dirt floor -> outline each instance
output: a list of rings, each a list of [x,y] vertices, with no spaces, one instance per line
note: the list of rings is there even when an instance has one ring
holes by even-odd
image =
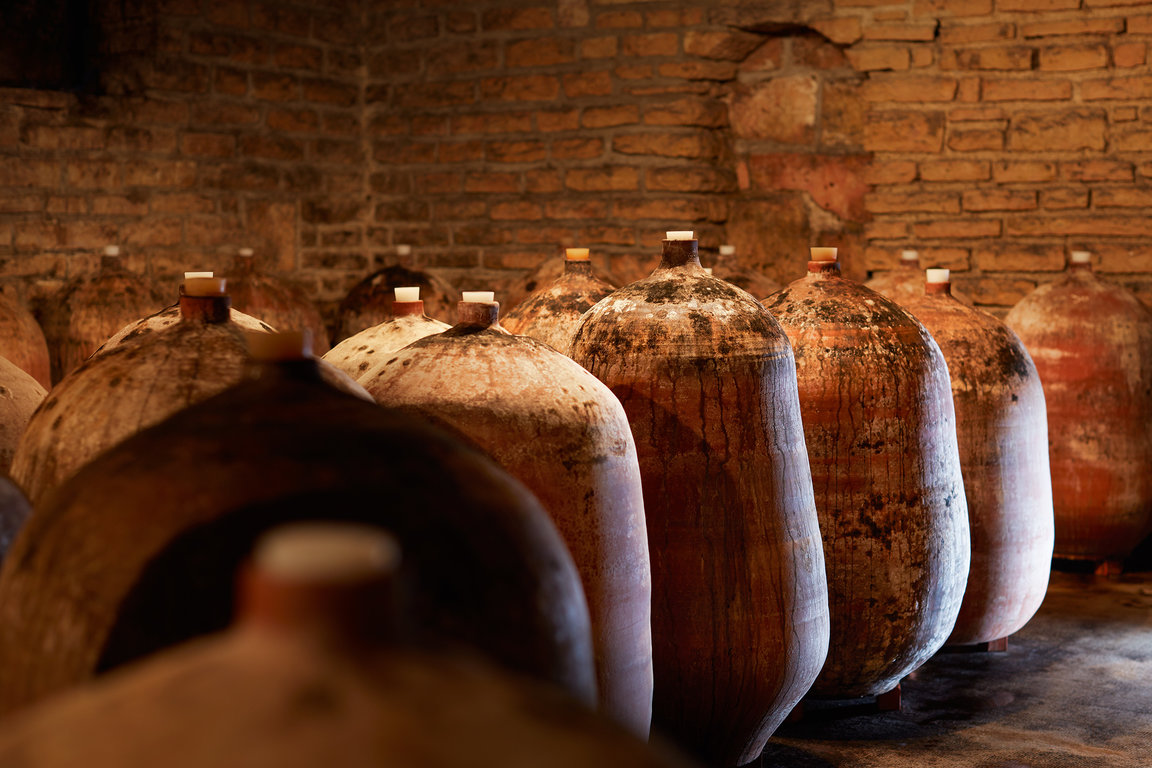
[[[760,768],[1069,768],[1152,768],[1152,569],[1117,577],[1098,577],[1088,573],[1054,572],[1044,605],[1029,624],[1009,640],[1006,653],[941,653],[902,683],[902,711],[889,713],[861,712],[853,709],[806,711],[804,720],[781,727],[756,765]]]

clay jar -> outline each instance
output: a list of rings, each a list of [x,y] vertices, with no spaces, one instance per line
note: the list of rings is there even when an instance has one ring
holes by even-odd
[[[354,286],[339,306],[339,332],[336,340],[343,340],[366,329],[380,324],[393,317],[392,308],[395,287],[419,286],[427,314],[431,317],[449,323],[453,321],[456,303],[460,300],[460,293],[441,277],[433,272],[411,268],[397,264],[376,271]]]
[[[904,306],[910,301],[924,295],[924,274],[918,252],[914,250],[903,250],[896,269],[879,273],[863,284],[902,306]],[[973,303],[971,298],[961,291],[952,289],[953,298],[970,307]]]
[[[51,388],[51,364],[47,344],[42,330],[34,317],[22,303],[6,294],[0,293],[0,355],[30,375],[45,389]]]
[[[377,364],[388,354],[404,347],[416,340],[448,329],[450,325],[428,317],[425,313],[423,301],[419,299],[419,287],[399,287],[394,289],[396,298],[392,305],[392,318],[345,339],[324,355],[324,360],[336,366],[355,379],[360,377]]]
[[[46,303],[41,321],[51,356],[53,383],[58,382],[90,356],[107,339],[127,324],[156,311],[164,305],[163,300],[145,280],[127,271],[122,265],[118,246],[108,246],[101,260],[100,270],[94,275],[82,277],[67,284],[59,296]]]
[[[616,291],[589,310],[577,326],[571,356],[609,386],[623,404],[635,437],[644,492],[653,581],[654,725],[713,765],[741,765],[758,757],[767,739],[813,682],[827,652],[828,622],[824,565],[800,416],[792,351],[779,325],[754,297],[704,272],[699,263],[696,239],[664,240],[662,261],[651,276]]]
[[[318,309],[303,290],[271,274],[258,270],[252,248],[240,248],[228,278],[230,295],[237,310],[265,322],[272,327],[283,331],[309,329],[312,333],[312,345],[316,355],[321,355],[329,349],[328,330]]]
[[[947,270],[929,270],[924,294],[903,305],[924,325],[942,350],[950,375],[960,455],[972,540],[971,566],[963,603],[949,642],[955,644],[985,643],[1009,636],[1023,627],[1038,609],[1046,593],[1053,547],[1053,506],[1047,447],[1048,431],[1043,390],[1033,361],[1017,336],[995,316],[963,304],[951,296]]]
[[[546,258],[527,274],[509,284],[502,294],[501,307],[506,319],[530,295],[546,289],[553,283],[563,277],[567,269],[567,259]],[[619,283],[610,273],[593,265],[592,274],[598,280],[615,288]]]
[[[460,642],[480,649],[505,666],[560,686],[590,705],[596,696],[588,614],[578,574],[552,522],[530,493],[486,456],[425,423],[340,392],[324,382],[314,361],[303,358],[299,335],[286,337],[295,350],[279,349],[281,335],[252,334],[253,345],[273,347],[259,375],[180,412],[101,454],[50,495],[25,525],[0,572],[0,709],[10,710],[132,660],[227,625],[231,610],[232,576],[260,533],[279,523],[307,519],[341,520],[387,526],[401,542],[407,590],[403,596],[421,643]]]
[[[56,486],[90,459],[124,439],[191,404],[207,398],[241,380],[248,357],[247,345],[239,328],[229,321],[229,299],[223,278],[200,278],[187,281],[187,293],[179,299],[180,322],[164,330],[141,336],[96,355],[55,388],[32,419],[17,448],[11,473],[36,506]]]
[[[1121,287],[1101,281],[1093,273],[1088,252],[1074,252],[1071,268],[1062,278],[1037,288],[1010,311],[1005,322],[1017,333],[1033,358],[1043,386],[1047,408],[1049,447],[1055,514],[1055,556],[1063,558],[1110,561],[1123,559],[1152,529],[1152,336],[1152,315],[1133,294]]]
[[[528,336],[545,343],[560,352],[567,353],[577,324],[582,314],[601,299],[614,291],[616,287],[597,276],[593,271],[588,249],[571,248],[566,250],[563,274],[554,282],[533,292],[501,321],[510,333]]]
[[[765,296],[782,288],[777,282],[756,270],[741,266],[737,259],[734,245],[720,245],[718,252],[718,256],[712,265],[713,275],[730,283],[755,296]]]
[[[458,324],[446,332],[421,339],[389,356],[359,380],[378,402],[417,414],[462,433],[525,484],[548,510],[570,550],[582,578],[592,620],[601,711],[645,737],[651,724],[652,658],[650,619],[651,585],[642,491],[635,447],[623,407],[609,389],[575,362],[534,339],[509,334],[498,323],[499,306],[487,292],[467,293],[457,310]]]
[[[898,305],[841,275],[834,248],[816,248],[806,276],[764,301],[787,333],[795,353],[801,410],[827,564],[831,625],[830,653],[811,695],[823,698],[851,698],[887,692],[934,654],[948,638],[960,609],[970,561],[969,530],[948,370],[938,346],[920,323]]]
[[[29,374],[4,358],[0,357],[0,474],[9,472],[14,460],[20,440],[28,428],[34,414],[46,397],[45,389]]]
[[[310,523],[283,527],[262,538],[241,582],[238,621],[229,631],[128,667],[123,674],[68,693],[0,731],[0,764],[30,768],[185,766],[313,768],[455,768],[466,765],[526,768],[546,765],[561,768],[678,768],[687,762],[649,747],[551,689],[507,674],[462,649],[427,650],[405,643],[402,612],[394,606],[400,580],[395,546],[382,533],[357,526]],[[48,738],[53,749],[39,749]]]
[[[23,493],[16,484],[7,478],[0,476],[0,563],[6,555],[18,533],[31,513],[31,507]]]

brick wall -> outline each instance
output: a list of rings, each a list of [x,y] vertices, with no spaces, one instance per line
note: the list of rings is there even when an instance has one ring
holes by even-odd
[[[460,288],[502,287],[567,244],[591,246],[598,262],[626,281],[649,271],[665,228],[695,228],[706,250],[731,241],[743,258],[784,282],[799,275],[810,242],[841,244],[851,275],[889,267],[900,249],[916,246],[929,261],[954,268],[957,282],[985,305],[1002,308],[1060,270],[1068,247],[1085,247],[1100,254],[1100,269],[1152,300],[1152,257],[1143,205],[1152,198],[1152,111],[1140,101],[1152,93],[1147,47],[1152,38],[1152,4],[1125,0],[637,0],[478,0],[156,0],[153,51],[109,60],[102,77],[105,95],[84,97],[39,91],[0,90],[0,274],[7,286],[43,299],[69,274],[93,268],[100,245],[119,240],[135,266],[160,279],[191,267],[223,268],[237,245],[254,244],[272,267],[295,273],[330,309],[351,284],[375,267],[395,260],[397,244],[413,244],[416,263],[439,269]]]

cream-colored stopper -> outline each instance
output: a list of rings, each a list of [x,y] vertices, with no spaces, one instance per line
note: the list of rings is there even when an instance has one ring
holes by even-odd
[[[825,262],[833,262],[837,260],[837,252],[839,250],[835,247],[810,247],[810,256],[812,261]]]
[[[103,250],[104,255],[109,256],[115,257],[120,255],[120,247],[116,245],[106,245]]]
[[[724,244],[719,246],[719,255],[724,256],[730,256],[735,254],[735,246],[730,244]]]
[[[214,272],[210,271],[188,271],[184,272],[184,281],[199,278],[210,278],[214,277]]]
[[[280,580],[335,583],[360,580],[396,571],[401,561],[400,547],[394,537],[383,530],[367,525],[327,522],[301,522],[278,527],[260,538],[255,547],[254,562],[261,571]]]
[[[396,254],[399,256],[409,256],[412,251],[411,245],[407,244],[397,244],[395,248],[396,248]]]
[[[918,251],[914,250],[902,250],[900,257],[902,262],[918,262],[919,257],[918,255]]]
[[[491,303],[495,300],[493,291],[464,291],[462,294],[462,301],[472,303]]]
[[[226,295],[226,278],[208,277],[194,277],[196,278],[186,279],[184,289],[185,295],[192,297],[210,297]]]
[[[254,250],[249,247],[242,247],[237,252],[239,256],[246,258],[251,258],[254,254]]]
[[[670,241],[686,241],[695,239],[695,235],[694,231],[666,231],[666,239]]]
[[[414,302],[419,300],[420,289],[418,285],[414,287],[398,287],[394,288],[395,301],[400,302]]]
[[[703,270],[706,274],[710,276],[713,275],[713,268],[709,267],[704,267]]]
[[[567,248],[565,251],[566,260],[571,261],[588,261],[590,258],[590,250],[587,248]]]
[[[1082,250],[1075,250],[1070,252],[1071,263],[1076,264],[1091,264],[1092,256],[1091,252]]]
[[[935,284],[948,283],[950,279],[950,269],[945,269],[932,268],[926,270],[926,282],[929,284]]]
[[[250,355],[255,361],[272,362],[306,360],[313,358],[312,333],[310,329],[303,329],[268,333],[260,332],[246,332],[246,336]]]

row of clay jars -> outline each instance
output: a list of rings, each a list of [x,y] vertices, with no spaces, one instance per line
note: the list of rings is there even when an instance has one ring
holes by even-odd
[[[0,293],[0,356],[8,360],[31,376],[46,390],[51,387],[51,362],[46,340],[43,331],[33,315],[23,304],[6,294]]]
[[[924,273],[918,252],[914,250],[903,250],[896,269],[878,273],[863,284],[902,306],[924,294]],[[953,289],[952,296],[962,303],[972,307],[973,300],[961,291]]]
[[[338,342],[355,335],[366,329],[382,324],[393,317],[394,289],[401,287],[420,287],[428,314],[440,320],[451,322],[461,294],[435,273],[406,267],[401,265],[393,265],[374,272],[352,288],[339,305],[339,325],[336,338]]]
[[[922,322],[939,346],[948,365],[956,417],[956,427],[972,540],[971,566],[963,602],[949,641],[953,644],[985,643],[1009,636],[1023,627],[1038,609],[1046,593],[1053,549],[1053,508],[1044,393],[1034,363],[1018,337],[998,318],[958,301],[952,294],[947,270],[928,270],[928,280],[920,296],[905,300],[903,306]]]
[[[227,275],[230,295],[235,306],[241,311],[269,324],[274,328],[284,331],[306,329],[311,330],[313,347],[316,355],[322,355],[329,349],[328,330],[318,309],[303,291],[291,284],[271,274],[258,269],[252,249],[242,247],[233,263],[231,272]]]
[[[1103,282],[1092,273],[1088,252],[1073,252],[1071,268],[1061,279],[1042,285],[1019,302],[1008,314],[1005,321],[1019,336],[1035,361],[1046,399],[1055,519],[1055,556],[1103,562],[1124,559],[1152,530],[1152,348],[1152,315],[1133,294],[1122,287]]]
[[[225,626],[229,612],[231,575],[260,532],[279,522],[310,518],[362,521],[385,526],[396,533],[405,551],[404,569],[413,585],[406,597],[425,642],[445,637],[477,647],[512,669],[555,683],[590,705],[596,697],[588,613],[577,572],[554,526],[529,492],[488,458],[431,426],[337,390],[325,383],[314,360],[301,358],[298,336],[294,356],[121,442],[89,463],[44,500],[18,537],[0,572],[0,707],[6,712],[158,649]],[[251,341],[280,337],[255,334]]]
[[[359,379],[384,359],[385,355],[400,349],[421,338],[447,330],[451,326],[427,316],[418,285],[394,288],[396,298],[391,305],[391,318],[353,335],[336,345],[323,356],[324,360],[346,372],[355,379]]]
[[[422,649],[408,642],[397,596],[403,580],[400,564],[406,556],[383,531],[365,526],[313,522],[280,527],[262,537],[240,581],[238,620],[230,631],[129,667],[122,674],[61,697],[0,731],[0,762],[10,768],[141,768],[158,765],[310,767],[323,764],[332,768],[460,768],[466,765],[671,768],[688,764],[666,751],[649,748],[551,689],[505,673],[462,649]]]
[[[555,281],[534,291],[516,306],[503,320],[503,324],[511,333],[532,337],[563,353],[567,352],[580,317],[595,304],[617,288],[594,273],[587,249],[573,249],[566,250],[563,272]]]
[[[569,358],[533,339],[508,333],[498,324],[499,304],[466,300],[457,306],[458,324],[446,332],[430,335],[385,356],[358,380],[380,402],[421,416],[459,432],[479,446],[528,487],[548,510],[565,540],[581,575],[591,614],[601,710],[640,735],[647,735],[651,720],[652,662],[650,619],[651,589],[644,507],[636,452],[626,415],[612,391]]]
[[[824,661],[828,645],[828,612],[824,561],[801,422],[792,350],[778,323],[752,295],[705,273],[699,262],[696,240],[665,240],[661,263],[651,276],[616,291],[590,309],[579,323],[569,354],[608,386],[622,403],[635,437],[644,496],[652,572],[652,629],[655,678],[653,724],[711,765],[743,765],[758,757],[767,739],[809,688]]]
[[[949,376],[941,351],[921,323],[892,301],[840,275],[834,249],[814,249],[808,275],[764,301],[787,333],[795,354],[805,441],[810,461],[827,567],[831,636],[829,656],[809,695],[820,698],[846,698],[886,693],[943,647],[958,615],[969,569],[970,537]]]

